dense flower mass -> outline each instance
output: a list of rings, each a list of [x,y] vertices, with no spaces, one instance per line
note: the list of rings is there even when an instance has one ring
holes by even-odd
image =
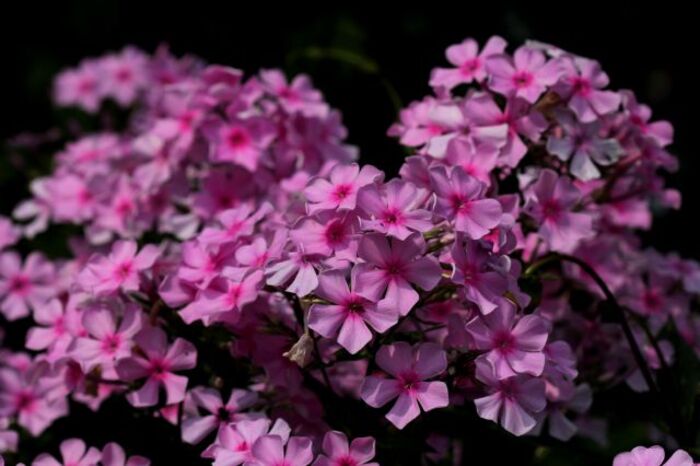
[[[172,56],[164,48],[151,55],[132,48],[84,63],[57,76],[54,102],[97,114],[109,103],[132,108],[126,128],[82,135],[55,154],[53,171],[31,182],[31,197],[16,208],[13,220],[0,218],[0,312],[9,326],[28,321],[25,349],[0,349],[0,454],[22,454],[21,435],[39,436],[78,402],[96,411],[107,397],[124,398],[134,410],[178,424],[182,438],[214,466],[336,466],[394,464],[384,437],[436,415],[478,416],[514,435],[546,435],[565,442],[578,434],[605,441],[605,420],[588,413],[598,391],[629,388],[658,396],[681,345],[700,355],[700,263],[642,247],[637,231],[650,228],[654,210],[680,207],[680,193],[665,186],[664,173],[677,169],[676,159],[666,151],[674,136],[670,123],[652,120],[650,108],[637,102],[632,92],[608,89],[608,77],[597,62],[533,41],[508,52],[505,40],[493,36],[481,50],[473,38],[447,48],[448,67],[434,69],[429,82],[435,94],[408,105],[388,132],[411,151],[395,179],[373,166],[357,164],[357,149],[347,144],[339,112],[329,107],[305,75],[289,79],[279,70],[265,70],[248,78],[238,69]],[[33,460],[33,466],[144,466],[150,462],[112,442],[100,449],[73,438]],[[37,249],[22,258],[15,246],[23,238],[30,240],[58,223],[74,225],[73,256],[53,260]],[[414,439],[427,464],[459,464],[459,456],[446,446],[467,436],[457,428]],[[639,448],[615,457],[615,465],[661,465],[663,448]],[[363,430],[344,424],[327,402],[365,413],[374,424]],[[686,429],[669,405],[664,423],[671,446]],[[693,464],[686,452],[673,454],[666,465]],[[214,352],[224,365],[206,359]]]

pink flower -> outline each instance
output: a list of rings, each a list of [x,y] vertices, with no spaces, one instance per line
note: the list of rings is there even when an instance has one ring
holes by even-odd
[[[449,400],[447,386],[444,382],[438,381],[426,381],[444,372],[447,367],[446,353],[435,343],[424,343],[411,346],[404,342],[398,342],[391,345],[382,346],[377,354],[376,361],[379,367],[394,378],[383,378],[372,376],[366,378],[361,390],[361,397],[369,405],[376,408],[383,406],[395,398],[399,398],[385,417],[400,430],[418,416],[421,408],[425,411],[448,406]]]
[[[60,300],[54,298],[45,304],[36,308],[33,313],[34,320],[40,325],[28,329],[25,347],[34,351],[48,350],[47,355],[49,361],[54,362],[65,355],[69,347],[82,329],[80,322],[80,317],[76,310],[66,305],[65,309]]]
[[[223,211],[216,215],[216,219],[221,227],[206,227],[201,233],[198,238],[199,241],[206,244],[220,244],[226,242],[232,242],[242,237],[251,235],[255,230],[255,225],[271,212],[272,207],[269,203],[265,203],[256,209],[251,203],[246,203],[237,207]]]
[[[238,120],[223,126],[219,129],[217,143],[212,154],[212,160],[218,162],[230,162],[243,167],[252,172],[256,171],[260,159],[267,148],[275,137],[274,129],[268,121],[257,117],[252,117],[242,120]]]
[[[526,375],[518,375],[502,379],[497,378],[489,361],[483,360],[477,361],[476,372],[477,379],[485,384],[488,395],[474,400],[479,417],[498,423],[509,432],[517,436],[523,435],[535,427],[536,421],[535,414],[543,410],[546,406],[545,385],[543,381]]]
[[[447,133],[451,133],[458,129],[464,122],[464,118],[459,108],[453,103],[443,103],[432,97],[427,97],[422,101],[414,102],[408,107],[400,111],[400,122],[392,126],[389,131],[390,136],[400,136],[400,144],[411,147],[417,147],[429,144],[431,140],[439,137]]]
[[[103,458],[99,450],[93,447],[87,448],[84,442],[79,439],[69,439],[61,443],[60,447],[61,457],[61,461],[56,460],[55,458],[45,453],[40,455],[32,462],[32,466],[96,466],[98,462]]]
[[[21,229],[13,224],[11,220],[3,216],[0,216],[0,252],[10,246],[14,245],[19,239],[21,235]]]
[[[693,466],[696,464],[688,453],[683,450],[678,450],[664,463],[665,454],[664,449],[660,446],[656,445],[651,447],[646,447],[640,446],[636,447],[630,451],[618,454],[614,459],[613,466]]]
[[[466,233],[471,239],[478,239],[488,234],[492,228],[496,227],[500,223],[502,214],[502,205],[495,199],[485,198],[486,185],[477,179],[466,174],[461,167],[452,167],[449,172],[445,167],[439,166],[431,169],[430,174],[433,188],[437,196],[436,212],[453,222],[455,230]]]
[[[276,435],[266,435],[257,439],[252,449],[252,453],[257,465],[264,466],[308,466],[312,461],[314,456],[312,450],[313,446],[310,438],[291,436],[286,443],[286,449],[285,444],[282,438]]]
[[[134,337],[142,329],[143,313],[134,305],[126,305],[122,312],[117,326],[117,313],[105,305],[94,308],[89,308],[82,312],[82,324],[87,334],[76,339],[72,354],[80,363],[86,373],[99,366],[105,378],[116,378],[114,371],[115,363],[130,356]]]
[[[354,213],[346,212],[332,213],[328,212],[319,214],[313,217],[308,217],[299,221],[290,233],[290,237],[306,255],[320,255],[326,257],[333,255],[335,260],[354,260],[356,256],[358,229],[359,231],[358,218]]]
[[[623,107],[628,115],[629,120],[639,133],[653,141],[660,147],[664,147],[672,143],[674,133],[673,126],[667,121],[662,121],[650,122],[652,112],[649,106],[637,102],[635,95],[630,91],[620,91]]]
[[[564,97],[569,99],[568,106],[576,115],[581,122],[590,123],[602,115],[608,114],[616,110],[620,105],[621,97],[618,93],[611,91],[602,91],[610,83],[607,74],[600,69],[600,64],[596,61],[580,57],[566,58],[562,62],[565,77],[555,87],[555,91]]]
[[[58,75],[54,83],[54,98],[57,104],[61,106],[77,106],[90,113],[96,112],[100,106],[103,96],[103,91],[100,85],[101,75],[101,68],[98,62],[94,60],[84,60],[77,69],[67,70]]]
[[[213,466],[237,466],[247,462],[251,464],[256,460],[253,456],[252,448],[256,441],[263,436],[270,435],[280,438],[282,442],[286,443],[290,435],[290,427],[283,419],[277,419],[274,424],[266,418],[251,420],[242,420],[225,425],[219,429],[216,442],[205,450],[202,456],[206,458],[214,458]]]
[[[103,59],[102,64],[102,84],[104,95],[115,99],[117,103],[123,106],[131,105],[134,101],[139,93],[147,83],[148,79],[147,71],[148,57],[142,52],[132,47],[127,47],[117,54],[110,55]]]
[[[102,455],[101,466],[150,466],[150,460],[140,456],[132,456],[127,459],[124,450],[117,444],[113,442],[106,444],[102,451]]]
[[[491,56],[487,62],[487,69],[490,76],[489,87],[502,95],[520,97],[531,103],[535,103],[542,93],[550,86],[554,85],[561,75],[560,64],[556,59],[547,61],[543,52],[524,46],[516,50],[512,59],[506,55],[499,55]]]
[[[374,462],[368,462],[375,456],[375,440],[371,437],[365,437],[355,438],[349,446],[347,435],[337,431],[330,431],[325,434],[322,446],[324,454],[320,454],[312,466],[380,466]]]
[[[511,98],[506,101],[505,108],[501,109],[488,93],[476,93],[466,100],[464,107],[465,117],[470,121],[470,129],[485,131],[506,124],[508,129],[506,139],[500,150],[500,157],[507,166],[516,167],[528,150],[523,138],[524,136],[531,141],[538,141],[542,132],[547,128],[548,124],[544,117],[538,112],[525,100],[518,98]],[[492,140],[488,145],[495,146]]]
[[[180,338],[176,339],[172,345],[168,346],[167,337],[164,331],[159,328],[145,327],[135,338],[135,342],[141,350],[141,354],[135,354],[118,362],[116,368],[117,373],[121,379],[128,382],[146,378],[145,384],[139,389],[130,393],[126,397],[132,405],[136,407],[155,406],[158,402],[158,391],[161,386],[166,392],[166,405],[177,403],[184,399],[187,383],[187,377],[175,374],[174,371],[192,369],[196,364],[197,352],[192,344]]]
[[[351,270],[351,284],[349,288],[343,271],[333,270],[322,273],[319,278],[319,284],[316,294],[332,304],[314,304],[309,311],[309,327],[326,338],[336,337],[339,344],[352,354],[356,353],[360,350],[371,340],[372,336],[367,324],[379,333],[383,333],[396,323],[398,319],[398,313],[392,309],[382,309],[375,306],[378,296],[370,294],[360,286],[360,274],[363,270],[356,266]],[[374,292],[377,290],[368,290]]]
[[[78,279],[82,286],[87,290],[97,294],[110,294],[120,290],[125,292],[138,290],[141,282],[140,273],[150,270],[161,252],[153,245],[145,245],[137,255],[137,244],[133,241],[117,241],[112,247],[112,252],[107,256],[97,257],[90,262],[85,270]]]
[[[545,355],[543,351],[548,337],[548,327],[546,322],[542,317],[532,314],[516,318],[515,313],[515,305],[508,300],[504,298],[499,300],[497,308],[487,315],[477,316],[468,323],[466,327],[474,342],[476,350],[488,351],[485,356],[493,368],[495,377],[499,379],[504,379],[516,374],[525,373],[535,376],[541,375],[545,366]]]
[[[488,186],[492,183],[491,177],[499,156],[499,148],[488,144],[477,144],[471,139],[463,137],[456,137],[448,143],[445,155],[445,161],[451,165],[458,166],[468,175],[474,177]]]
[[[192,302],[180,311],[180,315],[187,324],[201,319],[207,322],[210,318],[229,313],[232,320],[238,320],[244,306],[255,301],[263,282],[263,271],[255,270],[247,274],[245,270],[232,270],[228,269],[223,272],[222,277],[213,281],[209,287],[201,292]]]
[[[23,265],[19,255],[11,251],[0,254],[0,300],[0,309],[8,320],[15,320],[27,316],[30,308],[35,309],[45,304],[56,292],[53,288],[54,268],[40,253],[32,253],[28,256]]]
[[[257,401],[257,394],[246,390],[236,389],[232,390],[229,400],[224,404],[219,391],[206,387],[197,387],[188,392],[188,399],[193,406],[186,409],[184,418],[182,422],[182,440],[194,445],[200,442],[209,434],[220,427],[243,418],[241,412],[250,407]],[[209,414],[201,415],[199,407]]]
[[[574,250],[581,240],[591,237],[594,233],[592,215],[585,212],[575,212],[576,207],[580,203],[582,196],[578,188],[566,177],[560,177],[553,170],[547,169],[541,171],[536,181],[525,190],[526,204],[523,211],[535,220],[539,225],[538,233],[553,251],[570,252]]]
[[[280,104],[288,113],[301,113],[310,117],[323,117],[327,115],[329,111],[328,105],[323,101],[322,94],[313,88],[310,79],[305,75],[298,75],[289,84],[283,73],[277,70],[264,70],[260,72],[260,77],[267,90],[278,98]]]
[[[17,423],[29,431],[30,435],[37,436],[57,419],[67,414],[68,406],[66,398],[62,395],[56,395],[56,386],[62,382],[58,379],[46,377],[48,373],[48,367],[46,363],[38,362],[20,370],[8,367],[0,368],[0,417],[16,417]]]
[[[454,263],[452,281],[464,287],[460,291],[467,300],[477,305],[482,314],[488,314],[496,308],[500,298],[508,288],[508,282],[506,277],[495,269],[488,252],[475,241],[469,241],[464,242],[463,238],[458,237],[451,251],[451,256]]]
[[[483,50],[479,54],[478,47],[478,43],[473,39],[469,38],[464,40],[462,43],[453,45],[447,48],[446,53],[446,58],[456,68],[436,68],[432,70],[430,81],[430,85],[435,88],[441,87],[450,90],[460,84],[467,83],[474,81],[483,81],[486,77],[486,60],[491,56],[497,54],[501,54],[505,51],[506,41],[498,36],[492,36],[484,46]]]
[[[357,164],[344,165],[340,164],[334,167],[329,176],[329,180],[322,178],[314,179],[304,191],[308,204],[309,214],[324,210],[355,210],[358,191],[364,186],[379,181],[383,178],[383,173],[371,165],[363,166],[361,170]]]
[[[383,185],[383,190],[371,183],[358,193],[358,205],[361,211],[366,215],[361,218],[361,228],[386,234],[402,240],[406,239],[413,231],[424,232],[433,227],[432,214],[421,207],[426,195],[411,183],[393,179]]]
[[[393,238],[388,238],[378,234],[370,234],[363,237],[358,248],[358,256],[366,262],[358,266],[362,271],[357,273],[358,279],[357,286],[370,296],[385,296],[378,304],[379,309],[389,309],[403,316],[407,314],[419,300],[418,292],[410,285],[414,284],[426,291],[431,291],[439,282],[442,275],[442,270],[439,263],[433,256],[422,256],[425,252],[425,243],[420,235],[415,234],[403,241]]]
[[[617,140],[612,138],[604,139],[600,136],[600,122],[596,121],[589,124],[578,124],[569,113],[560,112],[555,115],[561,130],[553,135],[547,140],[546,147],[549,152],[565,162],[570,161],[570,172],[577,178],[584,181],[589,181],[600,177],[601,173],[597,166],[609,166],[616,162],[625,152]]]

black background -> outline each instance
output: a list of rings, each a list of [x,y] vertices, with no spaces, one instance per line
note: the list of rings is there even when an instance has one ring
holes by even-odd
[[[54,125],[56,114],[49,102],[50,78],[63,67],[75,65],[82,57],[98,55],[131,44],[152,52],[159,43],[168,43],[175,54],[194,53],[209,62],[231,65],[250,73],[262,67],[282,67],[289,73],[308,72],[333,106],[341,110],[350,134],[349,141],[359,146],[362,160],[394,173],[405,153],[384,133],[395,118],[395,110],[379,78],[342,63],[301,58],[299,52],[310,46],[333,47],[351,51],[377,63],[383,77],[396,88],[404,104],[429,94],[428,77],[432,67],[445,65],[444,48],[471,35],[482,42],[492,34],[503,35],[513,46],[530,37],[600,60],[610,76],[613,88],[635,89],[641,101],[651,104],[656,118],[671,120],[677,131],[672,151],[680,157],[681,169],[672,179],[684,196],[683,208],[658,218],[653,231],[644,235],[647,242],[664,251],[678,250],[684,255],[700,259],[700,246],[695,222],[700,186],[696,178],[700,164],[697,153],[699,90],[696,16],[689,8],[663,1],[650,8],[635,2],[459,2],[459,8],[447,2],[428,2],[418,6],[382,3],[312,7],[296,2],[212,2],[208,1],[155,3],[106,0],[52,2],[52,6],[37,2],[25,2],[20,11],[3,10],[0,28],[0,135],[1,141],[25,131],[44,131]],[[145,419],[133,425],[124,414],[124,406],[112,402],[101,416],[88,415],[86,411],[56,424],[57,436],[80,435],[102,443],[111,429],[116,429],[120,439],[164,464],[194,464],[194,451],[177,448],[174,430]],[[33,160],[18,160],[4,148],[10,163],[3,163],[1,211],[7,215],[11,206],[26,195],[26,168]],[[495,433],[482,421],[473,428],[490,432],[481,449],[472,441],[474,464],[500,464],[508,458],[519,458],[518,464],[525,463],[522,450],[492,448],[506,437]]]

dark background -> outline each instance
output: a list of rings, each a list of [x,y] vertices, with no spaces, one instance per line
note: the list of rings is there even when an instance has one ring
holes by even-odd
[[[492,2],[459,2],[459,8],[447,2],[428,2],[419,7],[371,3],[351,8],[340,5],[311,8],[298,4],[281,6],[273,2],[212,2],[208,1],[155,3],[110,0],[56,1],[53,5],[27,1],[20,11],[3,11],[0,27],[0,141],[26,131],[42,132],[55,125],[56,113],[50,106],[49,92],[52,76],[63,67],[75,65],[82,57],[93,56],[131,44],[152,52],[159,43],[169,43],[174,54],[194,53],[209,62],[231,65],[250,73],[262,67],[282,67],[289,73],[308,72],[331,105],[341,110],[350,134],[349,141],[361,148],[361,160],[395,173],[405,152],[384,134],[397,115],[381,79],[392,84],[405,104],[430,92],[427,82],[431,67],[446,66],[443,49],[471,35],[482,42],[492,34],[503,35],[513,47],[528,38],[550,42],[579,54],[600,60],[611,78],[613,88],[635,89],[641,101],[651,104],[656,118],[671,120],[676,129],[676,141],[671,150],[680,157],[681,169],[671,180],[685,196],[682,211],[664,214],[644,239],[663,251],[678,250],[684,255],[700,259],[700,244],[694,222],[700,184],[695,180],[700,166],[696,152],[698,120],[697,33],[696,14],[670,2],[655,2],[653,9],[634,2],[573,2],[539,3],[520,1]],[[124,415],[124,406],[114,404],[101,416],[83,415],[56,425],[61,434],[82,435],[101,443],[111,426],[121,432],[118,436],[142,451],[171,462],[158,464],[194,464],[175,445],[174,432],[146,419],[134,426]],[[26,183],[36,155],[19,155],[5,147],[0,155],[1,212],[6,215],[17,201],[26,196]],[[306,58],[304,51],[313,46],[346,49],[379,66],[380,75],[367,73],[341,62]],[[478,458],[505,458],[523,450],[490,452],[485,447],[472,464],[482,464]],[[492,431],[483,421],[476,428]],[[156,437],[167,443],[155,448]],[[506,434],[489,436],[502,441]]]

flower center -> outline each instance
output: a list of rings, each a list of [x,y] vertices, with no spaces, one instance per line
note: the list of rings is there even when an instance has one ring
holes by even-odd
[[[348,197],[352,192],[352,186],[348,184],[342,184],[337,186],[336,185],[333,195],[336,201],[341,201]]]
[[[532,73],[525,71],[518,71],[513,75],[512,80],[516,88],[525,88],[531,85],[534,79]]]
[[[481,66],[480,59],[476,57],[466,61],[460,66],[460,70],[462,74],[466,76],[470,76],[474,74]]]
[[[28,278],[24,275],[18,275],[13,277],[10,284],[10,288],[13,293],[24,294],[28,292],[31,284]]]

